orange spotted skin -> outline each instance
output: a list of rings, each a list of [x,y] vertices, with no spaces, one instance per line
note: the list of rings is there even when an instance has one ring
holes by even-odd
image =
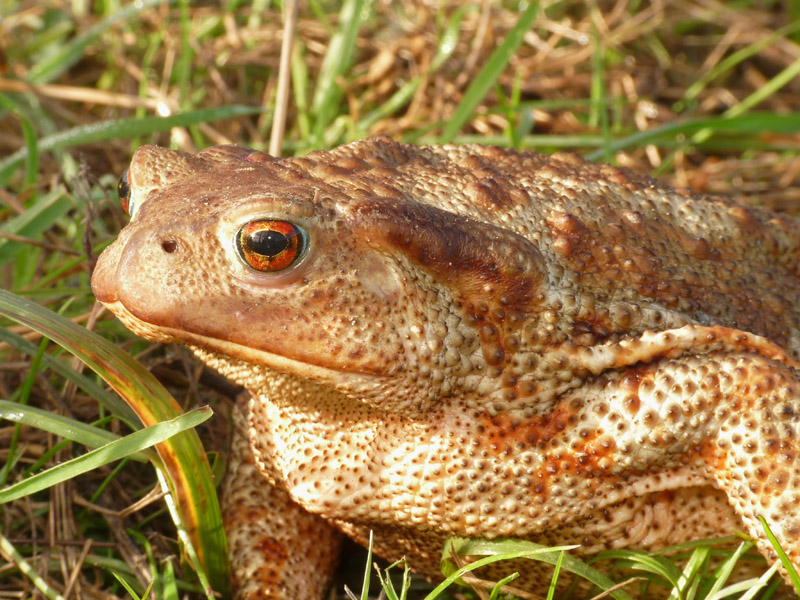
[[[220,145],[191,155],[146,145],[135,152],[127,177],[131,222],[100,258],[91,283],[97,296],[132,330],[151,340],[186,343],[201,359],[246,387],[223,500],[238,594],[241,598],[322,598],[343,532],[364,544],[373,529],[376,553],[392,560],[405,555],[415,570],[436,579],[441,546],[449,536],[518,537],[548,544],[581,544],[578,555],[625,547],[650,549],[745,529],[771,564],[776,560],[757,518],[764,516],[796,567],[800,560],[800,220],[668,188],[646,177],[564,155],[551,156],[480,146],[413,147],[381,137],[300,158],[276,159],[246,148]],[[539,592],[550,582],[546,571],[528,568],[515,585]],[[254,221],[272,237],[248,239],[249,257],[238,255],[243,226]]]

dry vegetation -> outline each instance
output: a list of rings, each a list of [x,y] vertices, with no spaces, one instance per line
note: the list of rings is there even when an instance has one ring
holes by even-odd
[[[2,287],[37,300],[77,320],[95,325],[87,277],[97,253],[125,222],[114,198],[114,186],[136,144],[152,142],[187,149],[233,142],[264,149],[268,143],[282,35],[282,18],[276,7],[255,10],[248,4],[157,4],[109,24],[106,20],[118,10],[81,2],[6,2],[0,4],[0,270]],[[676,185],[800,213],[800,24],[799,2],[642,1],[546,3],[506,67],[493,74],[488,90],[454,138],[550,151],[567,148],[657,176]],[[355,41],[352,65],[334,80],[342,93],[326,106],[315,105],[314,96],[325,75],[323,60],[332,36],[340,28],[338,2],[301,2],[293,66],[294,86],[287,122],[284,153],[300,153],[379,133],[419,143],[438,143],[469,88],[521,15],[516,3],[484,2],[473,7],[457,2],[417,2],[375,2]],[[127,568],[144,587],[176,553],[175,536],[148,465],[130,462],[116,472],[113,465],[0,508],[3,534],[25,551],[38,573],[64,595],[89,599],[126,595],[106,571]],[[138,341],[103,315],[95,328],[139,356],[186,406],[210,401],[222,416],[237,390],[192,361],[180,348],[159,349]],[[29,392],[31,404],[90,423],[102,416],[94,400],[45,369],[28,380],[32,358],[1,343],[0,398],[15,399]],[[42,458],[53,464],[80,451],[50,434],[1,421],[0,460],[12,459],[9,483]],[[186,126],[162,131],[149,120],[125,130],[122,118],[170,115],[233,105],[268,107],[260,113],[218,120],[198,118]],[[30,581],[0,559],[0,597],[23,598],[34,595]],[[223,450],[228,428],[221,417],[203,427],[202,436],[208,447]],[[16,324],[7,328],[38,343],[39,338]],[[108,123],[107,134],[77,128]],[[17,151],[28,147],[27,159],[11,162]],[[53,136],[75,129],[60,142]]]

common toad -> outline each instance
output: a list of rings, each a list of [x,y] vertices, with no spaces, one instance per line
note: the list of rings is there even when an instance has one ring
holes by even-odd
[[[745,529],[771,564],[776,559],[757,516],[764,515],[795,566],[800,567],[800,231],[799,219],[665,187],[651,179],[563,154],[547,155],[474,145],[413,147],[382,136],[299,158],[276,159],[244,147],[220,146],[189,154],[146,145],[136,151],[120,190],[132,220],[98,262],[92,282],[95,293],[131,330],[151,340],[186,343],[207,363],[250,390],[233,448],[223,505],[239,597],[322,598],[343,532],[363,544],[374,529],[376,554],[392,559],[406,555],[413,569],[435,579],[442,545],[449,536],[517,537],[548,544],[580,544],[581,555],[607,548],[653,548]],[[519,585],[542,586],[533,573]]]

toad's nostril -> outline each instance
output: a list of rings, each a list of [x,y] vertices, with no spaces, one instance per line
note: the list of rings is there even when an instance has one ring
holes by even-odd
[[[171,240],[167,240],[162,242],[161,246],[164,251],[168,253],[173,253],[179,248],[176,242]]]

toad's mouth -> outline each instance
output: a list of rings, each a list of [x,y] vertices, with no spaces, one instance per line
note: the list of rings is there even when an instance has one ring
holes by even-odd
[[[251,365],[255,365],[334,387],[345,382],[351,384],[374,385],[383,378],[373,373],[352,372],[311,363],[243,345],[235,342],[162,325],[155,325],[136,316],[119,300],[103,303],[129,330],[146,339],[162,343],[177,343],[207,352],[224,356]],[[238,379],[234,374],[231,378]]]

